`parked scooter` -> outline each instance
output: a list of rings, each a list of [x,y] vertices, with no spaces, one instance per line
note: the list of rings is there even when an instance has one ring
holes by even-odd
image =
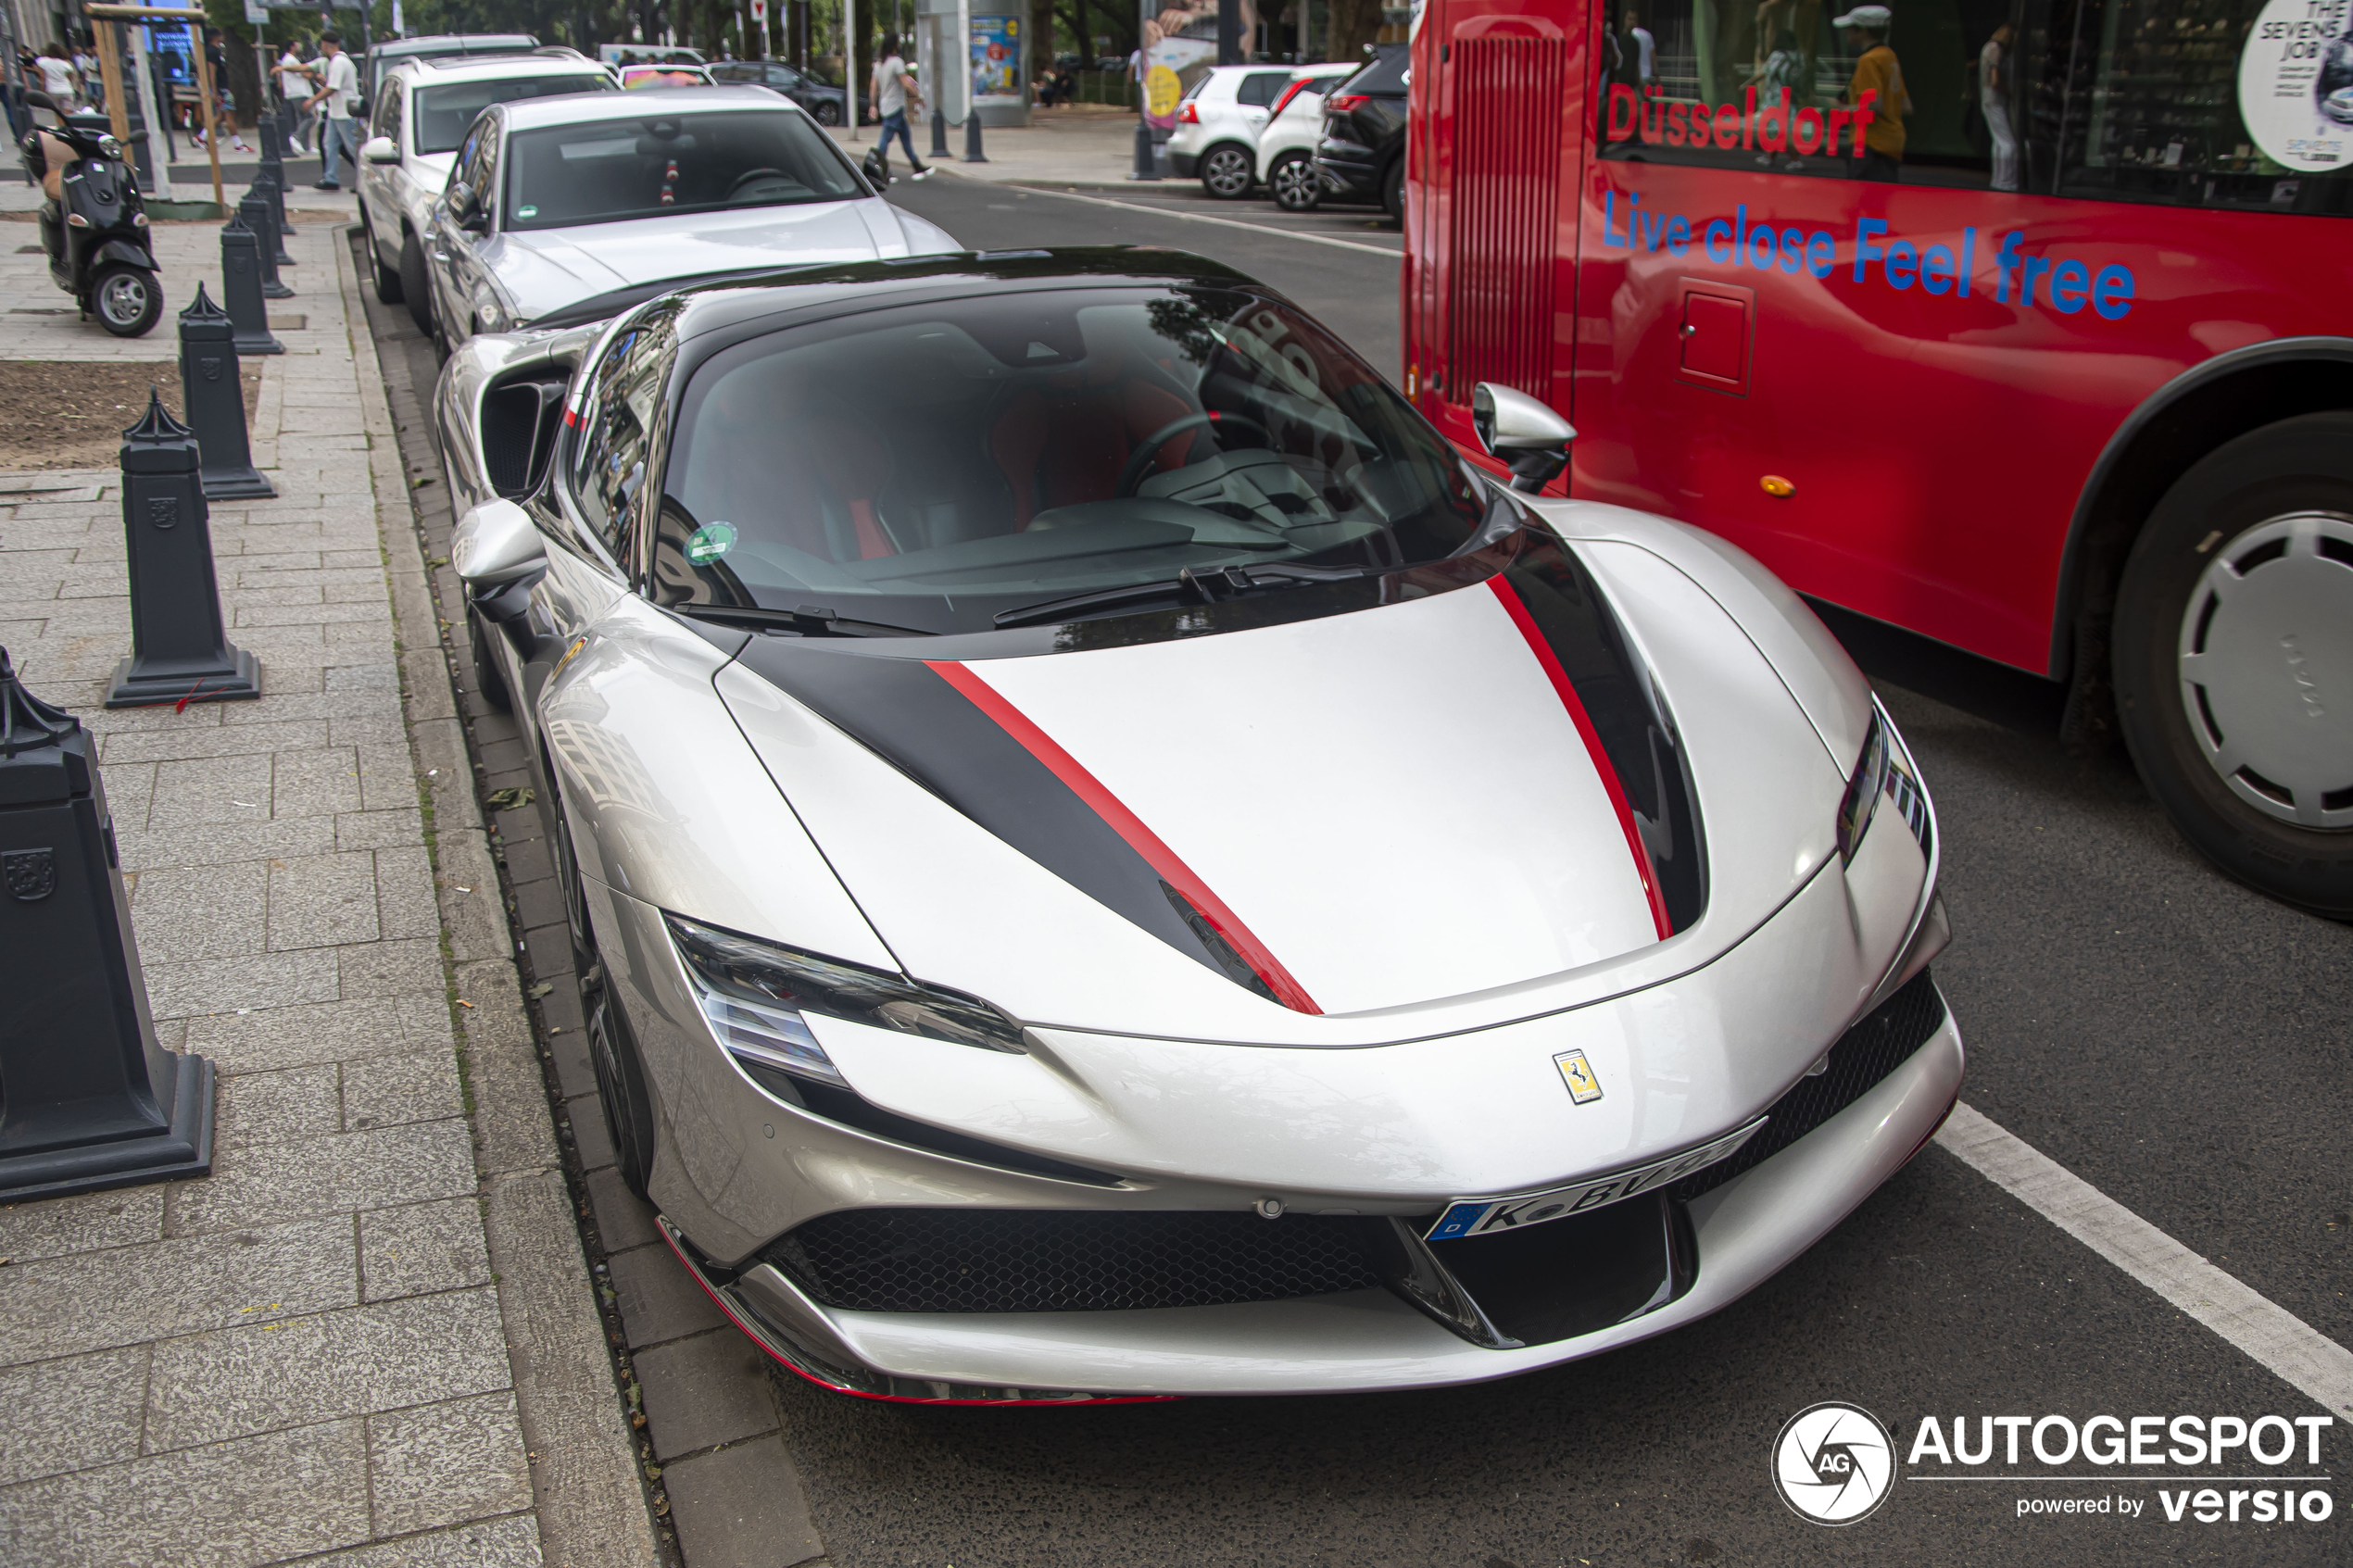
[[[161,317],[164,301],[145,211],[133,174],[123,160],[121,144],[109,133],[70,121],[46,94],[35,91],[23,95],[34,121],[19,144],[25,169],[45,195],[37,219],[53,281],[77,299],[85,319],[94,314],[110,334],[132,338],[148,332]]]

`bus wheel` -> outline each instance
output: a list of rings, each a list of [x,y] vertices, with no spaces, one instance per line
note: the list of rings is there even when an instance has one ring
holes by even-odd
[[[2334,919],[2353,917],[2353,412],[2328,412],[2283,420],[2233,440],[2201,459],[2161,498],[2133,547],[2123,574],[2114,628],[2114,677],[2123,734],[2145,783],[2189,842],[2231,876],[2282,900]]]

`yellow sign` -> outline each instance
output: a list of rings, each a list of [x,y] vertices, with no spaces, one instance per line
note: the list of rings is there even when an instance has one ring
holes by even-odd
[[[1147,70],[1146,90],[1148,111],[1153,119],[1165,119],[1174,115],[1182,91],[1176,72],[1164,65],[1154,64]]]

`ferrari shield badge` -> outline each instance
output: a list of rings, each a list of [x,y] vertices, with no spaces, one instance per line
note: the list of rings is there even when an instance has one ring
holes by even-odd
[[[1603,1098],[1603,1090],[1597,1076],[1581,1050],[1572,1050],[1555,1055],[1554,1060],[1565,1081],[1574,1103],[1584,1104]]]

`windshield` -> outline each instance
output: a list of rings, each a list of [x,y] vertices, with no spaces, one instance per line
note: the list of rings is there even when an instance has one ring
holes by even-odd
[[[1125,287],[992,295],[885,309],[757,338],[717,354],[693,374],[677,416],[654,545],[655,596],[666,604],[761,608],[936,633],[987,631],[1063,597],[1163,584],[1175,596],[1224,569],[1310,580],[1441,559],[1479,535],[1491,502],[1439,435],[1367,367],[1310,320],[1263,295],[1217,288]],[[1151,594],[1110,596],[1141,607]],[[1083,606],[1070,619],[1113,611]]]
[[[775,108],[734,112],[616,117],[517,132],[508,139],[508,210],[515,230],[545,229],[729,208],[837,201],[863,195],[850,165],[804,115],[781,104]]]
[[[412,94],[415,149],[421,155],[456,152],[473,121],[489,105],[538,97],[611,90],[610,79],[601,71],[577,70],[559,75],[477,81],[416,90]]]

